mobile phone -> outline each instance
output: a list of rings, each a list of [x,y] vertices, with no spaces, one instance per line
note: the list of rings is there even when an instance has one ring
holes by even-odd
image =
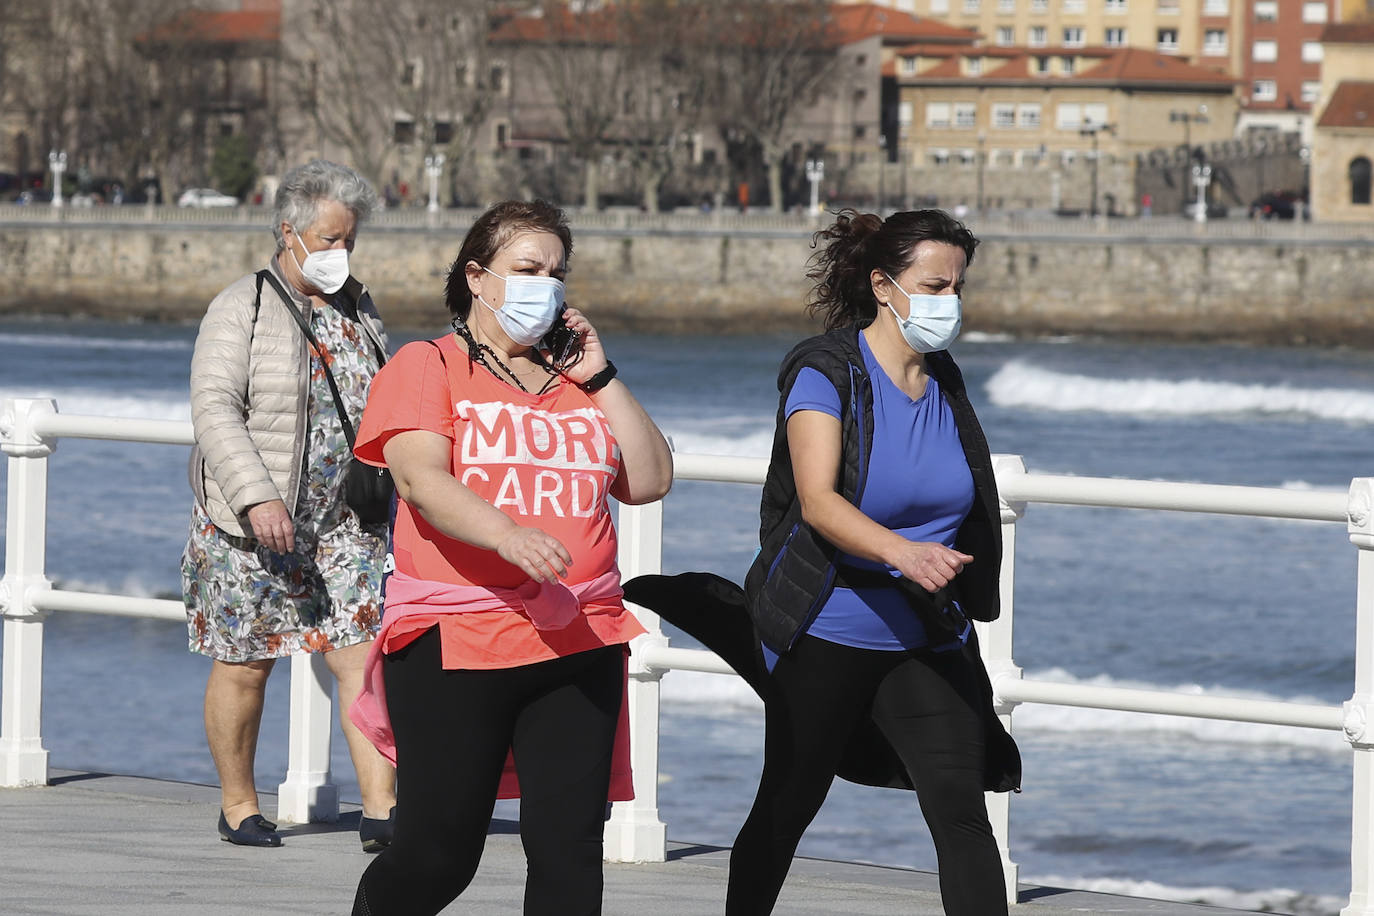
[[[553,366],[560,368],[564,367],[575,353],[580,337],[580,333],[569,328],[560,312],[550,329],[540,340],[539,347],[548,354]]]

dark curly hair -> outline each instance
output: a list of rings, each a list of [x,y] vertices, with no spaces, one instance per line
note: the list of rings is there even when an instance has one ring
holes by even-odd
[[[526,201],[508,200],[491,206],[474,221],[448,271],[445,288],[445,301],[451,316],[466,321],[472,307],[472,296],[466,279],[465,266],[471,260],[481,266],[487,267],[498,251],[518,233],[524,231],[543,231],[557,235],[563,244],[565,261],[572,259],[573,243],[567,216],[563,210],[543,200]]]
[[[875,214],[846,209],[837,213],[835,223],[813,234],[812,247],[819,249],[810,257],[807,277],[815,282],[806,304],[809,314],[823,318],[826,330],[853,325],[865,327],[876,318],[878,306],[870,282],[871,270],[878,269],[895,278],[912,264],[917,243],[924,241],[942,242],[963,249],[968,263],[972,262],[978,241],[962,223],[939,209],[895,212],[885,220]]]

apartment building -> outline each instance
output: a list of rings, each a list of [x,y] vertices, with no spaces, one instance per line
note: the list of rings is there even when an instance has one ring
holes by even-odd
[[[1242,111],[1237,127],[1238,135],[1252,129],[1301,133],[1305,142],[1310,142],[1313,106],[1317,103],[1322,84],[1323,30],[1340,15],[1340,0],[1243,0],[1246,11],[1243,39],[1246,50],[1242,75]]]
[[[1374,18],[1360,21],[1327,25],[1321,37],[1325,51],[1319,105],[1316,112],[1311,164],[1311,200],[1314,219],[1374,222],[1374,205],[1371,201],[1372,164],[1374,160]]]

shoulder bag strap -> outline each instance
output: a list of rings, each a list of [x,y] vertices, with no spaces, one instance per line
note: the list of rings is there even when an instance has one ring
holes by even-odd
[[[355,438],[354,428],[346,412],[336,383],[323,356],[323,351],[318,341],[305,320],[294,306],[294,300],[290,297],[270,271],[265,269],[258,272],[258,277],[267,280],[279,294],[283,305],[296,322],[307,339],[321,359],[327,382],[343,427],[350,453],[354,446]]]

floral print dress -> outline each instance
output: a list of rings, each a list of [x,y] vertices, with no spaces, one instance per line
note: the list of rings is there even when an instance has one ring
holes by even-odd
[[[310,347],[311,370],[308,401],[307,438],[294,516],[295,548],[289,555],[276,554],[254,540],[233,538],[218,529],[201,506],[193,507],[190,536],[182,558],[183,597],[188,611],[189,649],[228,663],[334,650],[371,640],[380,624],[380,587],[386,555],[386,526],[363,526],[343,499],[343,484],[350,451],[324,371],[328,365],[350,418],[361,417],[371,379],[379,368],[376,352],[363,331],[336,308],[314,308],[310,326],[323,351]]]

